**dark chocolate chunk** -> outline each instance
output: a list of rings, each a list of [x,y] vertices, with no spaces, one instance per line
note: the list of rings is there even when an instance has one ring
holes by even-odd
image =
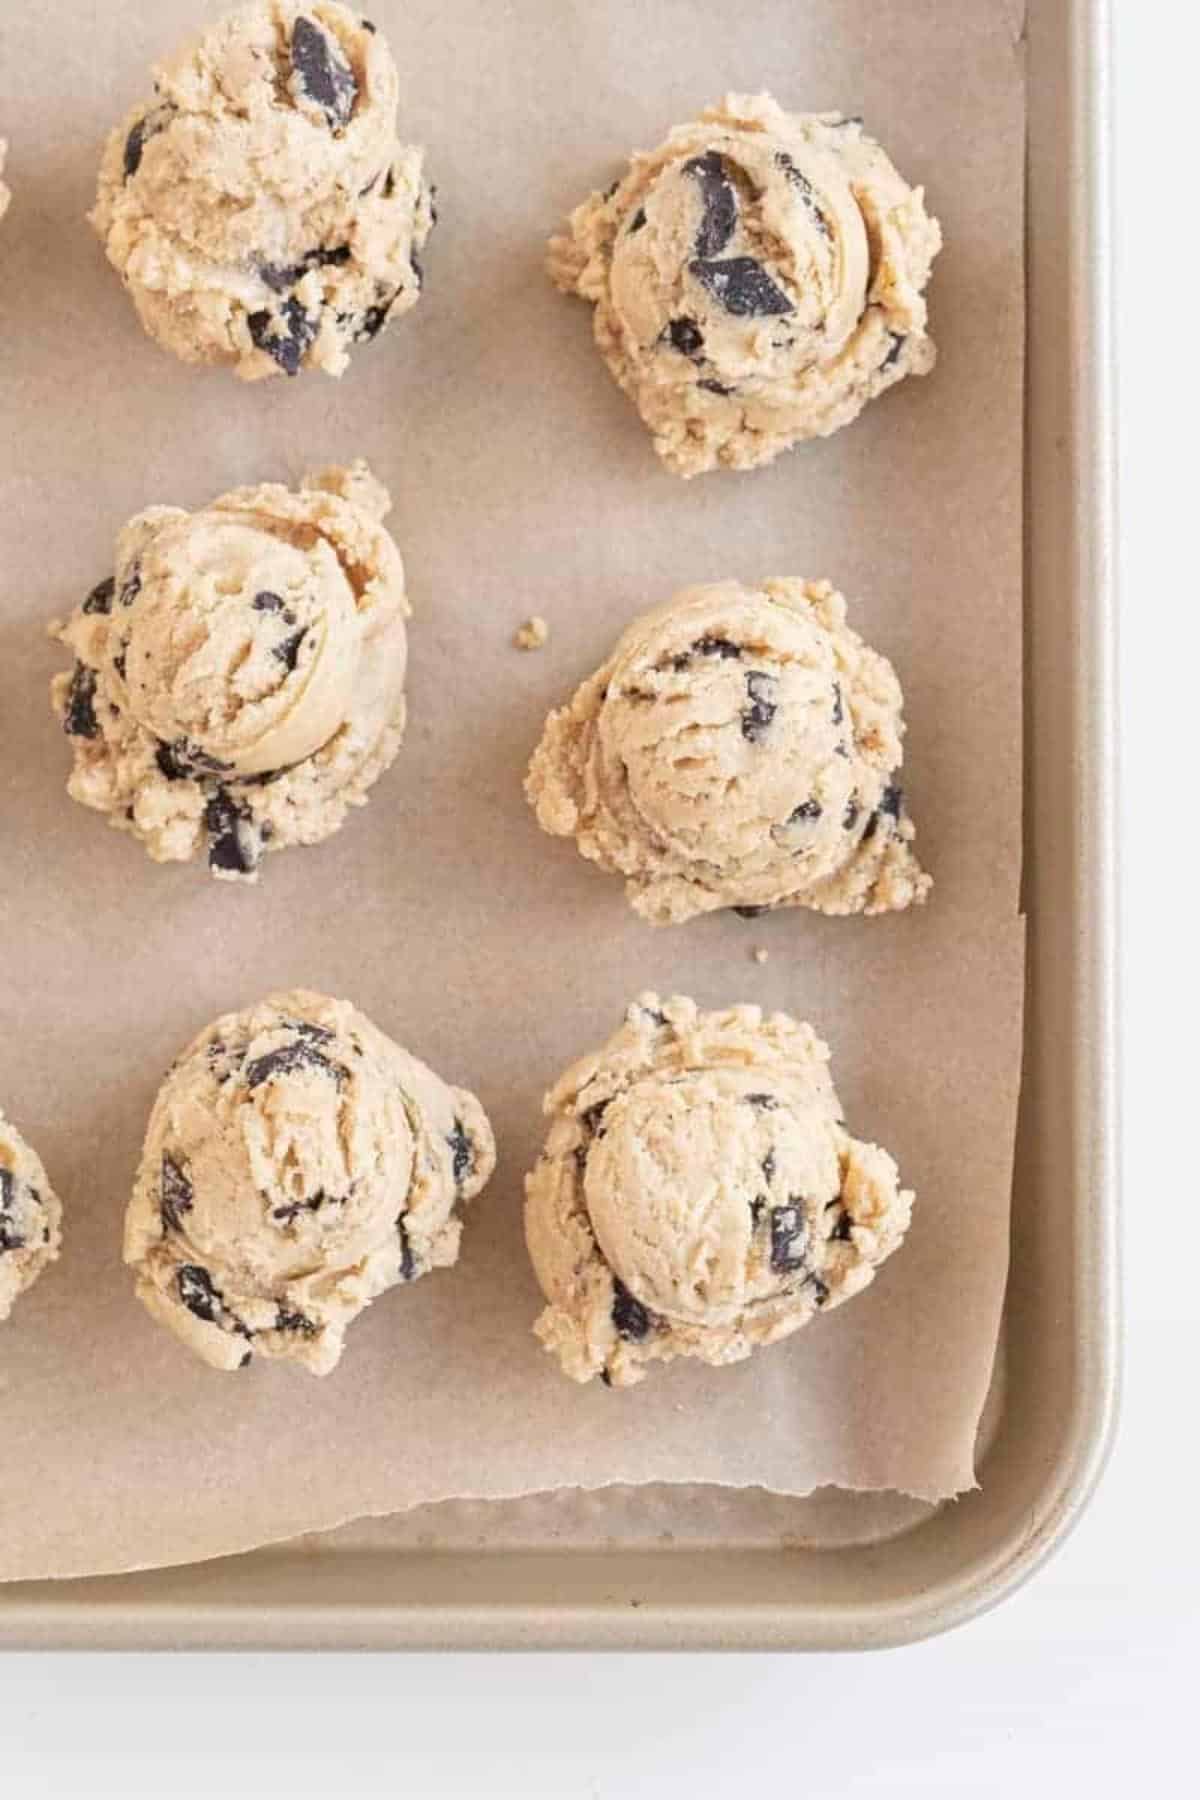
[[[247,322],[251,337],[257,347],[267,352],[287,376],[294,377],[299,371],[303,356],[317,334],[318,322],[308,316],[299,299],[289,298],[277,314],[264,310],[249,314]]]
[[[424,275],[423,266],[415,249],[410,251],[410,265],[418,291],[422,290],[424,286]]]
[[[788,182],[796,188],[805,207],[819,230],[827,239],[831,237],[831,229],[828,221],[818,202],[815,191],[811,183],[787,152],[780,151],[775,154],[776,164],[784,169]]]
[[[238,805],[226,789],[220,788],[207,802],[205,809],[205,826],[209,836],[208,859],[210,869],[249,874],[256,868],[259,860],[260,844],[248,810]]]
[[[336,41],[309,18],[301,14],[293,26],[290,54],[292,66],[306,95],[320,107],[333,131],[343,128],[350,119],[358,89],[354,74]]]
[[[112,668],[123,681],[126,677],[127,657],[127,650],[123,648],[112,658]]]
[[[307,627],[303,627],[272,647],[272,655],[284,664],[289,673],[296,669],[301,645],[307,633]]]
[[[814,1290],[815,1304],[819,1308],[825,1305],[829,1298],[830,1291],[828,1286],[821,1277],[814,1273],[809,1275],[807,1283]]]
[[[898,821],[901,812],[903,795],[900,787],[890,783],[884,790],[879,805],[879,813]]]
[[[286,1309],[281,1303],[277,1308],[274,1330],[298,1334],[310,1339],[316,1335],[320,1328],[317,1323],[302,1312]]]
[[[649,1018],[655,1025],[661,1028],[666,1027],[669,1021],[666,1014],[660,1010],[643,1006],[640,1009],[644,1016]]]
[[[428,189],[429,203],[430,225],[431,230],[439,223],[439,213],[436,202],[437,190],[436,184],[430,184]]]
[[[251,1092],[263,1083],[277,1075],[287,1075],[303,1069],[318,1069],[333,1078],[340,1086],[345,1077],[345,1072],[327,1056],[317,1043],[302,1035],[297,1035],[293,1040],[254,1058],[245,1066],[244,1077],[247,1090]]]
[[[616,193],[620,185],[620,178],[612,181],[604,191],[602,197],[606,201],[612,198]]]
[[[213,757],[185,738],[180,738],[169,743],[160,742],[156,751],[156,763],[161,773],[169,780],[192,779],[199,776],[219,774],[227,770],[229,765]]]
[[[750,1209],[752,1228],[756,1228],[760,1223],[767,1204],[766,1196],[758,1195],[750,1202]]]
[[[835,1225],[830,1234],[830,1239],[838,1241],[851,1241],[852,1235],[852,1223],[849,1213],[842,1209]]]
[[[734,913],[742,919],[751,920],[759,917],[770,910],[766,905],[738,905],[731,908]]]
[[[252,605],[254,609],[263,612],[277,612],[283,610],[284,602],[281,596],[269,590],[261,590],[254,595]]]
[[[452,1133],[446,1137],[452,1152],[452,1171],[456,1186],[460,1186],[472,1169],[474,1161],[474,1146],[460,1119],[455,1118]]]
[[[735,392],[733,388],[713,378],[705,378],[698,381],[697,386],[701,389],[718,396],[726,397]]]
[[[224,1310],[223,1299],[207,1271],[202,1266],[185,1264],[178,1269],[176,1280],[179,1296],[185,1307],[197,1317],[207,1322],[219,1323]]]
[[[861,810],[856,797],[852,796],[847,803],[843,818],[843,828],[848,831],[854,828]]]
[[[764,1092],[752,1092],[745,1095],[746,1103],[760,1110],[771,1111],[778,1109],[779,1102],[774,1095]]]
[[[620,1337],[632,1341],[638,1341],[645,1338],[651,1330],[652,1319],[648,1309],[634,1297],[620,1280],[614,1274],[611,1318]]]
[[[763,1160],[761,1165],[764,1178],[769,1185],[773,1180],[776,1170],[776,1162],[775,1153],[772,1148],[767,1153]]]
[[[672,346],[681,353],[689,357],[694,356],[703,350],[704,342],[703,334],[694,320],[686,316],[671,320],[667,328],[667,335]]]
[[[329,266],[342,266],[351,260],[352,252],[349,245],[343,244],[332,247],[319,247],[306,252],[299,262],[289,265],[279,265],[264,263],[258,264],[258,275],[276,293],[286,293],[312,269]]]
[[[741,729],[743,737],[752,744],[761,743],[777,711],[776,702],[770,697],[776,690],[776,681],[774,677],[762,671],[751,671],[746,676],[746,684],[749,703],[741,712]]]
[[[123,178],[126,182],[136,174],[141,163],[146,144],[167,126],[175,107],[168,105],[161,105],[134,123],[126,139],[123,155]]]
[[[282,1206],[272,1208],[271,1215],[272,1219],[282,1224],[290,1224],[303,1212],[315,1213],[320,1210],[329,1198],[322,1188],[315,1195],[302,1201],[290,1202]]]
[[[805,822],[810,822],[820,818],[822,814],[822,805],[814,798],[808,798],[795,807],[789,817],[787,822],[789,826]]]
[[[164,1151],[161,1162],[160,1210],[164,1227],[179,1230],[182,1214],[192,1209],[194,1194],[193,1184],[182,1166],[172,1157]]]
[[[395,166],[391,165],[387,170],[382,191],[382,198],[389,199],[395,195],[396,183]]]
[[[94,587],[82,603],[81,611],[86,614],[101,614],[106,615],[111,612],[115,589],[115,579],[110,576]]]
[[[715,656],[725,660],[740,660],[742,653],[741,647],[729,639],[714,635],[706,635],[695,642],[692,647],[693,653],[705,656]]]
[[[377,32],[377,26],[368,18],[364,17],[360,20],[361,28],[373,35]]]
[[[728,244],[736,229],[738,208],[735,189],[726,172],[723,160],[718,151],[712,150],[685,163],[683,171],[696,177],[700,184],[703,203],[703,215],[693,246],[696,258],[709,259],[719,256]]]
[[[25,1247],[26,1239],[15,1218],[15,1203],[17,1195],[16,1178],[10,1169],[0,1166],[0,1253],[18,1250]]]
[[[605,1387],[611,1390],[613,1386],[612,1376],[607,1368],[603,1368],[600,1372],[600,1379]]]
[[[122,583],[118,596],[119,604],[124,607],[131,606],[141,590],[140,565],[136,561]]]
[[[770,1214],[771,1236],[770,1264],[778,1273],[790,1273],[802,1267],[807,1240],[807,1228],[802,1207],[797,1203],[791,1202],[785,1205],[773,1207]]]
[[[354,334],[354,341],[359,342],[369,341],[378,335],[386,323],[392,308],[402,289],[398,287],[386,300],[366,309]]]
[[[872,810],[861,835],[860,843],[865,844],[871,841],[874,837],[878,828],[879,816],[878,810]]]
[[[906,335],[889,331],[889,336],[891,343],[887,354],[879,366],[881,370],[885,370],[895,364],[898,359],[906,341]]]
[[[80,662],[76,662],[69,686],[63,722],[64,731],[71,736],[92,739],[98,735],[99,728],[94,705],[97,675],[95,670]]]
[[[640,231],[646,224],[646,213],[644,207],[639,206],[629,224],[628,229],[628,235],[633,235]]]
[[[402,1217],[397,1220],[397,1229],[401,1250],[399,1276],[402,1281],[409,1281],[414,1278],[416,1271],[416,1264],[404,1219]]]
[[[832,721],[836,727],[844,721],[844,705],[841,684],[835,681],[833,685],[834,701],[832,715]]]
[[[689,265],[690,272],[726,311],[737,317],[763,317],[793,313],[793,303],[755,258],[743,256],[719,260],[693,259]]]

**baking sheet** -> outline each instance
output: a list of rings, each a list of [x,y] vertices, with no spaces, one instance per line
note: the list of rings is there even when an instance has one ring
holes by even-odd
[[[802,1493],[831,1482],[940,1498],[966,1488],[1001,1306],[1020,1035],[1019,784],[1022,60],[1017,9],[983,0],[958,6],[760,3],[711,24],[695,4],[376,6],[402,62],[406,131],[427,143],[443,207],[423,304],[344,378],[244,389],[222,374],[180,368],[146,342],[83,223],[102,131],[144,87],[144,65],[215,6],[89,7],[58,0],[38,16],[0,20],[0,81],[14,197],[0,252],[23,276],[0,293],[3,728],[4,953],[0,984],[0,1098],[39,1148],[68,1206],[67,1251],[0,1336],[0,1575],[70,1574],[187,1560],[449,1495],[487,1497],[573,1483],[704,1481]],[[229,486],[363,453],[391,486],[415,604],[410,739],[370,806],[327,847],[270,859],[258,892],[218,890],[197,870],[161,870],[62,794],[68,757],[44,701],[55,658],[39,631],[107,570],[115,527],[151,500],[196,504]],[[519,1180],[541,1137],[537,1097],[565,1060],[604,1037],[641,986],[789,1007],[829,1035],[851,1128],[889,1144],[920,1197],[910,1241],[865,1298],[737,1370],[671,1367],[629,1394],[573,1389],[527,1335],[538,1300],[519,1239]],[[519,796],[519,777],[544,713],[605,651],[628,616],[682,584],[729,574],[828,573],[852,596],[852,621],[898,663],[909,705],[906,783],[937,892],[923,916],[868,922],[719,918],[656,934],[625,913],[618,887],[539,835]],[[932,286],[938,372],[887,397],[851,430],[750,476],[680,483],[658,468],[639,425],[592,352],[587,311],[554,295],[539,273],[544,235],[585,190],[725,88],[770,85],[786,104],[863,111],[909,179],[925,181],[948,240]],[[324,1384],[258,1364],[235,1382],[196,1365],[134,1305],[119,1259],[120,1219],[153,1090],[173,1052],[214,1012],[294,981],[345,993],[447,1075],[477,1087],[502,1139],[501,1168],[472,1218],[460,1267],[381,1300],[354,1329],[344,1366]],[[509,649],[512,626],[530,611],[550,619],[552,643],[536,657]]]

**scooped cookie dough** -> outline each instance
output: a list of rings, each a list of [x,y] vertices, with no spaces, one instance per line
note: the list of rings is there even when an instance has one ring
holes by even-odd
[[[275,483],[233,490],[197,513],[158,505],[134,517],[117,538],[115,574],[99,584],[70,616],[49,629],[75,656],[74,670],[54,678],[51,700],[74,750],[70,795],[136,836],[155,861],[186,861],[206,847],[210,871],[220,879],[253,881],[264,852],[327,839],[394,760],[404,732],[407,604],[401,555],[381,522],[391,503],[387,493],[362,462],[306,476],[297,492]]]
[[[340,376],[352,350],[416,304],[422,281],[420,254],[436,217],[420,150],[397,139],[398,72],[387,42],[366,19],[332,1],[254,0],[220,20],[156,69],[153,96],[137,105],[110,136],[101,163],[97,200],[90,219],[151,337],[185,361],[229,365],[245,380],[315,368]]]
[[[543,1102],[552,1123],[542,1156],[526,1182],[526,1236],[534,1269],[547,1302],[534,1331],[572,1379],[626,1387],[644,1378],[647,1363],[687,1356],[715,1365],[737,1362],[860,1292],[904,1239],[914,1195],[900,1188],[896,1164],[883,1149],[848,1136],[828,1071],[828,1049],[808,1025],[746,1005],[705,1013],[684,996],[663,1001],[647,992],[629,1007],[623,1027],[600,1049],[569,1068]]]
[[[448,1085],[346,1002],[295,989],[217,1019],[194,1040],[171,1067],[153,1108],[125,1227],[124,1259],[136,1272],[136,1293],[150,1313],[214,1368],[245,1367],[255,1353],[299,1362],[315,1374],[327,1374],[341,1358],[346,1327],[379,1293],[457,1261],[461,1228],[458,1209],[483,1189],[495,1162],[489,1122],[474,1095]]]
[[[37,1154],[0,1111],[0,1323],[8,1318],[16,1299],[35,1282],[44,1269],[59,1256],[61,1244],[61,1206]]]
[[[939,225],[856,118],[785,113],[769,95],[730,95],[695,122],[675,128],[658,150],[633,154],[628,173],[606,193],[594,192],[571,216],[566,233],[551,240],[548,269],[557,286],[594,304],[595,341],[617,382],[635,403],[665,464],[685,478],[720,467],[747,469],[765,464],[802,439],[829,435],[855,418],[868,401],[909,374],[927,374],[936,356],[927,332],[924,290],[941,240]]]
[[[750,915],[773,907],[804,906],[825,914],[884,913],[924,900],[932,884],[912,852],[914,833],[897,779],[903,731],[901,691],[892,667],[845,625],[845,599],[828,583],[779,578],[751,587],[732,581],[688,589],[631,623],[610,657],[547,722],[526,779],[526,793],[545,831],[574,838],[582,855],[625,878],[628,902],[652,924],[672,924],[728,906]]]

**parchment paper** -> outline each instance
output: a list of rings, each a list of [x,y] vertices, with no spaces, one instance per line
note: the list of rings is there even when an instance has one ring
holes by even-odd
[[[577,1483],[712,1482],[801,1494],[827,1483],[942,1498],[971,1486],[973,1438],[993,1359],[1002,1298],[1020,1038],[1022,935],[1018,920],[1023,82],[1019,8],[993,0],[749,0],[735,8],[688,0],[372,0],[401,61],[406,133],[427,144],[442,210],[421,305],[334,384],[316,375],[254,387],[177,364],[146,340],[85,224],[102,133],[146,86],[147,64],[218,6],[48,3],[0,16],[0,117],[15,200],[0,230],[0,786],[3,842],[0,1101],[40,1150],[66,1205],[66,1253],[0,1331],[0,1576],[71,1575],[194,1559],[446,1496],[504,1496]],[[326,847],[270,858],[255,892],[215,886],[199,868],[162,868],[64,795],[69,754],[46,703],[57,655],[43,629],[109,570],[115,529],[148,502],[198,504],[230,486],[364,453],[392,488],[414,604],[409,740],[369,805]],[[718,1004],[746,998],[808,1016],[827,1037],[851,1128],[891,1147],[919,1196],[910,1240],[867,1295],[784,1344],[725,1372],[678,1363],[626,1393],[569,1385],[528,1332],[539,1302],[520,1236],[520,1183],[541,1139],[540,1095],[565,1061],[607,1036],[633,993],[648,985]],[[851,429],[753,474],[681,482],[659,468],[639,423],[592,351],[588,310],[553,293],[540,271],[545,235],[586,191],[725,89],[768,87],[793,107],[861,110],[910,180],[924,181],[948,240],[932,288],[938,370],[891,393]],[[852,599],[852,622],[896,661],[907,695],[906,785],[936,893],[924,914],[875,922],[723,916],[656,933],[626,911],[618,885],[538,833],[519,788],[542,718],[602,656],[630,615],[686,583],[729,575],[830,574]],[[238,1377],[209,1372],[142,1313],[120,1262],[121,1218],[152,1094],[172,1054],[215,1013],[294,982],[349,996],[387,1030],[486,1101],[503,1150],[497,1176],[470,1216],[460,1267],[383,1298],[353,1329],[343,1366],[324,1383],[260,1361]],[[533,656],[509,648],[513,626],[534,611],[550,620],[550,646]]]

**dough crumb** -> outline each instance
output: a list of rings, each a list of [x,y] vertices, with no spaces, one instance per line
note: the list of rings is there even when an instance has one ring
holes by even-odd
[[[752,952],[754,963],[761,965],[766,964],[769,959],[769,952],[764,946],[756,946]]]
[[[527,619],[518,627],[513,639],[514,646],[523,651],[536,651],[545,646],[549,636],[549,629],[545,619],[535,615]]]

